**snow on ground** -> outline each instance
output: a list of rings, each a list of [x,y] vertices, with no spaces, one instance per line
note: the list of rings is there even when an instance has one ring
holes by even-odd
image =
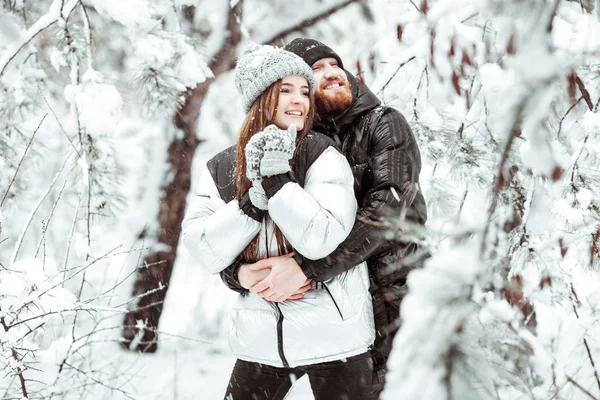
[[[223,335],[201,342],[179,339],[174,340],[162,339],[159,351],[154,354],[142,354],[123,351],[123,363],[131,365],[130,371],[136,371],[136,375],[130,383],[132,387],[137,387],[136,399],[153,400],[195,400],[200,399],[204,400],[223,399],[225,391],[235,359],[229,350],[226,337]],[[309,400],[313,399],[307,377],[303,377],[295,383],[285,400]]]

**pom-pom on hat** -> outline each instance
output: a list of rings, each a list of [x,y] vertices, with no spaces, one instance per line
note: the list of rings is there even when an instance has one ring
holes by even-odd
[[[309,86],[312,90],[315,86],[315,82],[313,73],[311,67],[304,62],[302,58],[295,54],[273,46],[265,45],[252,44],[238,59],[235,71],[235,84],[242,97],[245,112],[249,111],[254,101],[268,88],[275,82],[287,76],[297,75],[306,78]]]

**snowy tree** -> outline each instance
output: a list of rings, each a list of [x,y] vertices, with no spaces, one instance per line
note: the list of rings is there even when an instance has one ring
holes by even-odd
[[[429,225],[434,255],[421,270],[409,276],[409,292],[402,309],[403,324],[394,346],[385,398],[597,398],[600,394],[597,365],[600,349],[593,342],[596,300],[591,294],[597,289],[599,208],[592,194],[598,190],[597,139],[598,85],[598,10],[591,4],[562,1],[471,1],[451,2],[439,0],[405,4],[403,12],[392,13],[398,4],[380,2],[385,14],[398,29],[381,40],[381,50],[369,56],[395,64],[371,75],[382,95],[410,116],[429,170],[423,183],[431,217]]]
[[[122,387],[132,376],[122,369],[121,356],[109,350],[120,337],[124,312],[134,309],[142,296],[131,297],[131,265],[140,265],[140,253],[151,251],[152,242],[136,247],[137,237],[144,227],[158,231],[158,212],[161,185],[167,178],[167,148],[178,133],[164,116],[172,115],[182,106],[184,92],[213,75],[199,50],[196,37],[182,33],[172,5],[139,1],[120,4],[110,1],[57,1],[47,2],[3,2],[0,20],[0,93],[2,172],[0,259],[1,277],[0,303],[2,359],[2,389],[6,396],[82,398],[90,389],[99,395],[115,392],[130,396]],[[146,322],[141,319],[126,329],[146,330]],[[115,355],[108,357],[94,356],[103,353]],[[141,337],[130,338],[139,344]]]

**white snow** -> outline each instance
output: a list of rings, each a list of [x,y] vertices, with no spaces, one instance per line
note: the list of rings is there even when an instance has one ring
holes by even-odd
[[[125,2],[118,0],[92,0],[92,4],[101,14],[106,15],[124,25],[131,28],[144,24],[150,19],[150,8],[147,0],[129,0]]]

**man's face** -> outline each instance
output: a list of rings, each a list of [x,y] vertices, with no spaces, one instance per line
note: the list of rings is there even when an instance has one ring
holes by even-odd
[[[352,103],[352,94],[349,81],[344,70],[340,68],[336,59],[331,57],[318,60],[312,66],[316,82],[315,98],[318,114],[323,116],[350,106]]]

